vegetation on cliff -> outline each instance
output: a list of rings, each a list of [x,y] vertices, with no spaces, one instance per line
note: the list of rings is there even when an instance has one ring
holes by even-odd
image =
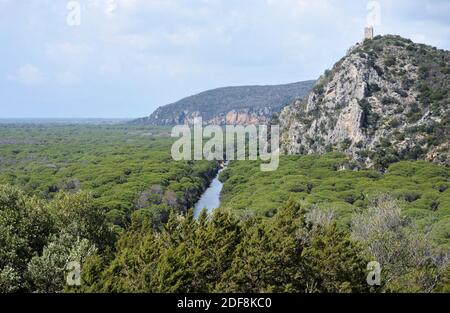
[[[377,36],[372,40],[368,40],[351,48],[347,54],[319,79],[308,99],[304,101],[297,101],[285,109],[279,118],[284,132],[283,139],[284,151],[288,153],[323,153],[331,151],[341,151],[351,155],[353,159],[378,169],[383,169],[400,160],[410,160],[425,159],[438,163],[450,165],[449,153],[450,129],[450,95],[448,91],[450,84],[450,52],[410,41],[397,36]]]
[[[314,84],[313,80],[283,85],[265,86],[245,86],[220,88],[203,92],[183,99],[175,103],[160,107],[148,117],[136,120],[133,124],[168,125],[176,125],[188,123],[192,123],[196,117],[201,116],[205,123],[224,124],[249,124],[259,122],[267,122],[274,114],[278,114],[284,106],[296,99],[305,97],[309,92]]]

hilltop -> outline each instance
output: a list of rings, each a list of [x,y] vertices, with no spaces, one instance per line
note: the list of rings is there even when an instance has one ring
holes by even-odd
[[[450,165],[449,153],[450,95],[448,91],[450,84],[450,52],[426,45],[416,43],[398,36],[379,36],[350,48],[346,55],[329,70],[322,75],[306,100],[297,100],[285,108],[279,117],[283,133],[282,143],[284,152],[288,154],[301,154],[324,153],[331,151],[341,151],[351,155],[354,160],[360,163],[382,169],[397,161],[405,159],[425,159],[438,163]]]
[[[191,124],[196,117],[202,117],[205,124],[254,124],[266,122],[275,114],[278,114],[284,106],[297,99],[303,98],[309,93],[315,82],[314,80],[282,85],[226,87],[207,91],[182,99],[174,103],[163,106],[159,108],[149,116],[133,121],[132,124],[165,125]]]

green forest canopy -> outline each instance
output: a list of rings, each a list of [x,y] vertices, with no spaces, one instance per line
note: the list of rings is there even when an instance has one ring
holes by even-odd
[[[35,292],[85,291],[144,292],[210,292],[214,291],[251,292],[321,292],[402,291],[415,292],[448,291],[450,278],[449,245],[450,235],[449,168],[425,162],[401,162],[393,164],[384,174],[371,170],[352,171],[346,156],[333,153],[322,156],[282,156],[277,172],[260,172],[259,162],[233,161],[220,177],[224,184],[221,207],[210,218],[204,212],[198,220],[193,220],[191,208],[217,171],[216,162],[174,162],[170,156],[171,139],[167,129],[117,125],[113,126],[73,125],[0,125],[0,292],[30,291]],[[73,260],[82,263],[83,285],[72,289],[64,283],[65,265]],[[380,287],[372,288],[365,283],[367,263],[371,260],[380,260],[385,278]]]
[[[384,174],[371,170],[352,171],[344,169],[349,166],[349,162],[344,155],[332,153],[324,156],[313,155],[307,156],[283,156],[280,160],[280,165],[277,171],[269,172],[261,172],[257,161],[231,162],[227,170],[221,174],[220,178],[224,183],[222,194],[222,206],[244,213],[250,211],[261,215],[270,216],[276,212],[278,208],[291,198],[302,202],[306,205],[326,210],[334,210],[341,226],[349,225],[352,214],[367,208],[370,200],[380,194],[389,194],[401,201],[404,208],[404,214],[415,222],[425,232],[431,232],[433,238],[441,244],[450,244],[450,168],[433,164],[423,161],[406,161],[393,164]]]

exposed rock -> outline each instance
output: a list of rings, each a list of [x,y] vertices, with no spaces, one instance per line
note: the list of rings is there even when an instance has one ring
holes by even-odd
[[[379,36],[372,40],[368,40],[351,48],[346,56],[320,78],[307,100],[295,102],[284,109],[280,116],[280,121],[283,133],[282,143],[285,152],[289,154],[306,153],[322,153],[333,150],[345,151],[356,160],[369,166],[374,165],[381,168],[396,160],[426,158],[433,161],[450,165],[448,144],[449,138],[450,95],[448,91],[450,84],[450,52],[428,46],[415,44],[410,41],[397,36]]]
[[[314,84],[314,80],[290,84],[270,86],[254,86],[232,87],[221,88],[208,91],[189,97],[183,99],[175,103],[158,108],[153,114],[148,117],[133,121],[134,124],[167,125],[192,124],[197,117],[202,117],[204,123],[220,125],[227,124],[251,124],[266,123],[271,119],[274,114],[278,114],[284,106],[297,99],[305,97],[309,92]]]

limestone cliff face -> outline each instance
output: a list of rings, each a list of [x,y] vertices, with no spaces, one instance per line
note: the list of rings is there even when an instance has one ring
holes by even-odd
[[[347,153],[356,160],[369,166],[374,165],[381,167],[400,159],[428,159],[435,162],[450,164],[448,148],[449,136],[449,119],[450,95],[448,91],[450,84],[450,53],[427,46],[414,44],[410,41],[397,36],[380,36],[351,48],[346,56],[320,78],[307,100],[295,102],[284,109],[279,117],[283,134],[282,139],[284,151],[289,154],[304,153],[308,154],[339,150]]]
[[[134,124],[169,125],[190,124],[199,117],[202,117],[204,123],[221,125],[226,124],[250,124],[267,123],[274,114],[279,114],[282,108],[296,99],[303,98],[309,93],[315,82],[316,81],[306,81],[295,83],[282,85],[264,86],[251,86],[229,87],[221,88],[207,91],[183,99],[179,101],[159,108],[150,116],[133,121]]]
[[[272,115],[278,113],[270,108],[260,109],[261,110],[249,109],[232,110],[228,112],[219,112],[212,116],[205,115],[198,111],[188,112],[190,111],[184,111],[181,116],[174,119],[165,120],[159,119],[164,125],[172,125],[183,124],[192,125],[201,117],[204,125],[251,125],[264,124],[269,122]]]

